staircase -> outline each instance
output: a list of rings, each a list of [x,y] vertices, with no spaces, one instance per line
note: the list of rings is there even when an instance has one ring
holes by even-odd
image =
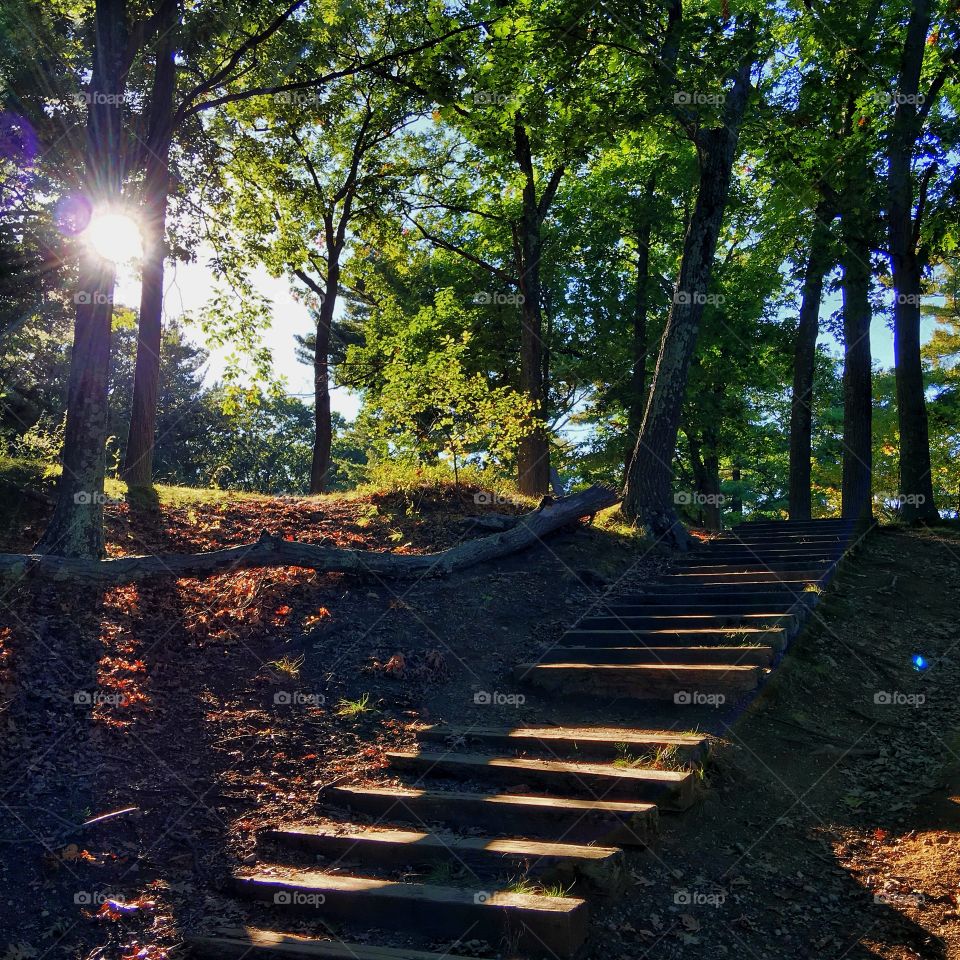
[[[855,524],[840,520],[745,523],[684,558],[674,571],[638,594],[612,599],[566,632],[559,645],[536,662],[517,665],[516,678],[547,695],[558,694],[593,719],[604,703],[637,701],[654,707],[662,721],[654,730],[620,726],[485,727],[439,724],[419,731],[417,751],[388,753],[390,772],[404,776],[405,786],[336,786],[323,791],[318,803],[339,821],[333,827],[299,826],[260,832],[258,864],[233,878],[234,894],[272,907],[271,924],[282,928],[288,914],[309,918],[313,936],[307,937],[251,927],[229,928],[189,941],[194,956],[208,958],[340,958],[358,960],[457,960],[466,943],[483,940],[502,955],[572,957],[588,937],[588,901],[616,897],[627,884],[623,848],[643,847],[655,839],[660,811],[680,813],[697,800],[697,768],[708,752],[710,737],[679,730],[690,722],[681,709],[695,702],[735,704],[752,696],[809,615],[849,547]],[[415,947],[373,946],[357,938],[371,929],[390,931]]]

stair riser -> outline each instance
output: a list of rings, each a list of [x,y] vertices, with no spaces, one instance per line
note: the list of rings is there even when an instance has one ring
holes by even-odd
[[[756,649],[733,646],[716,648],[678,647],[672,648],[635,646],[631,648],[589,646],[582,648],[566,647],[546,652],[539,660],[543,663],[631,664],[665,663],[686,664],[716,664],[769,666],[774,658],[774,651],[770,646]]]
[[[760,668],[696,673],[694,668],[672,671],[666,668],[655,671],[629,671],[624,669],[578,668],[574,666],[568,669],[546,665],[526,671],[522,679],[536,688],[564,695],[573,695],[669,701],[685,706],[684,695],[693,694],[699,703],[709,706],[727,706],[738,700],[742,694],[756,689],[761,679]]]
[[[658,831],[658,812],[656,806],[634,811],[594,810],[565,806],[563,800],[547,805],[484,800],[482,794],[431,794],[398,798],[380,793],[358,793],[332,788],[322,795],[321,801],[373,817],[381,824],[406,823],[410,824],[441,823],[451,826],[482,829],[493,834],[549,839],[555,841],[638,847],[646,846],[655,841]]]
[[[497,752],[534,754],[549,759],[580,760],[584,761],[603,760],[612,761],[621,755],[625,746],[634,755],[653,756],[658,749],[669,748],[678,760],[692,763],[704,760],[709,751],[710,741],[706,739],[686,743],[678,737],[669,741],[650,739],[641,741],[613,736],[605,741],[572,737],[568,739],[502,736],[481,734],[464,736],[468,745]],[[450,739],[443,734],[443,728],[439,727],[434,731],[422,731],[417,735],[420,742],[450,748]]]
[[[681,649],[694,645],[717,647],[729,646],[734,649],[745,644],[768,646],[778,653],[785,649],[788,639],[788,631],[766,631],[760,634],[751,634],[745,639],[734,632],[709,632],[693,635],[670,635],[646,634],[641,631],[616,630],[616,624],[612,622],[608,630],[596,630],[572,631],[564,635],[559,641],[557,653],[561,655],[563,649],[569,647],[631,647],[641,650],[647,647],[674,647]]]
[[[680,782],[619,776],[616,768],[611,768],[609,773],[539,769],[535,766],[516,768],[505,766],[485,765],[481,771],[459,763],[458,758],[452,755],[440,761],[430,760],[424,761],[418,756],[387,755],[392,768],[415,774],[453,777],[458,779],[475,778],[506,787],[522,786],[546,791],[554,795],[590,800],[626,800],[639,802],[656,803],[661,806],[685,808],[692,800],[693,781],[690,777]]]

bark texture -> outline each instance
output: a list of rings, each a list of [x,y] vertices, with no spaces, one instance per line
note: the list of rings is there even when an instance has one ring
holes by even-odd
[[[674,456],[687,378],[706,301],[715,251],[727,198],[740,127],[751,88],[750,77],[751,63],[741,65],[733,88],[726,101],[723,125],[697,133],[696,140],[700,157],[700,173],[697,200],[685,237],[679,277],[661,343],[647,407],[628,473],[624,497],[624,513],[647,524],[655,535],[685,550],[690,540],[680,524],[671,497]]]
[[[39,552],[69,557],[99,557],[104,553],[103,518],[106,432],[108,416],[108,388],[115,266],[85,248],[81,254],[74,333],[68,389],[65,438],[55,511],[37,548]],[[122,102],[125,85],[125,65],[127,49],[126,0],[97,0],[95,11],[95,53],[89,93],[85,171],[85,195],[95,210],[108,208],[119,201],[122,175]]]
[[[789,498],[789,515],[791,520],[811,520],[811,470],[813,386],[820,311],[825,277],[831,267],[830,224],[834,216],[831,204],[823,201],[816,208],[804,277],[795,343],[790,432]]]
[[[179,12],[178,0],[165,0],[160,10],[161,23],[156,56],[156,66],[151,96],[148,132],[144,152],[144,181],[141,217],[143,237],[142,283],[137,346],[130,424],[124,460],[123,477],[130,486],[149,486],[153,479],[153,465],[161,359],[163,290],[166,249],[165,235],[169,185],[169,157],[172,133],[172,118],[176,77],[176,25]]]
[[[934,499],[930,458],[928,422],[920,347],[921,289],[923,258],[918,251],[920,222],[923,214],[922,199],[914,216],[914,186],[911,162],[922,125],[918,93],[926,40],[931,20],[931,0],[914,0],[902,54],[894,120],[888,143],[888,226],[894,290],[894,344],[900,449],[899,472],[900,517],[909,522],[930,522],[940,518]]]

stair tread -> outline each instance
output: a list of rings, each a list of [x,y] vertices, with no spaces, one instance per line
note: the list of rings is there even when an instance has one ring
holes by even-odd
[[[557,857],[600,860],[619,855],[619,848],[560,842],[550,842],[520,838],[498,838],[482,836],[461,836],[451,832],[429,832],[346,824],[335,828],[304,824],[262,830],[259,835],[271,840],[296,837],[305,837],[371,844],[434,846],[455,851],[470,850],[530,857]]]

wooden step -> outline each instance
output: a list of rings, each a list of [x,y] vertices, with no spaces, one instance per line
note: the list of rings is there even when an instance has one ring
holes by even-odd
[[[763,569],[743,570],[730,570],[723,568],[717,571],[694,572],[681,568],[680,572],[674,572],[663,578],[661,582],[677,583],[726,582],[734,583],[743,582],[765,583],[796,582],[821,584],[830,579],[829,573],[825,575],[823,569],[816,569],[785,571]]]
[[[694,779],[690,772],[647,768],[628,768],[607,764],[546,760],[498,756],[493,754],[418,752],[387,752],[386,757],[392,768],[427,775],[441,776],[507,785],[546,789],[555,794],[592,799],[627,799],[683,809],[693,801]]]
[[[191,956],[214,960],[280,960],[286,958],[309,960],[467,960],[463,956],[446,952],[438,953],[406,948],[377,946],[361,943],[350,943],[339,940],[321,940],[290,934],[245,927],[226,927],[201,936],[188,936],[186,940]]]
[[[795,595],[803,593],[812,588],[823,588],[822,578],[784,581],[785,580],[740,579],[715,577],[711,579],[691,581],[687,576],[668,577],[649,585],[649,589],[644,591],[644,595],[651,593],[659,595],[670,594],[711,594],[723,592],[733,595],[746,594],[760,594],[773,595],[787,593]]]
[[[609,618],[602,629],[575,629],[563,634],[557,643],[560,648],[575,647],[631,647],[635,648],[652,647],[656,648],[697,646],[718,647],[728,646],[735,649],[742,645],[772,648],[777,653],[782,652],[788,642],[788,631],[781,629],[732,628],[713,630],[633,630],[616,618]]]
[[[667,602],[652,603],[624,602],[609,603],[597,608],[609,615],[668,616],[672,617],[686,615],[714,615],[738,618],[748,614],[771,616],[790,614],[801,616],[808,612],[808,604],[789,597],[781,600],[764,602],[734,601],[725,602],[721,601],[686,602],[681,598]]]
[[[681,630],[701,630],[780,629],[791,630],[797,626],[796,617],[791,614],[747,614],[739,615],[719,614],[667,616],[631,613],[615,615],[596,612],[580,620],[574,629],[603,627],[615,623],[626,629],[651,630],[659,632]]]
[[[510,872],[515,875],[518,868],[544,882],[580,885],[607,896],[620,892],[625,887],[626,875],[622,851],[617,848],[525,839],[463,836],[447,831],[428,832],[353,825],[330,827],[301,825],[260,831],[258,839],[285,847],[303,850],[340,862],[359,863],[362,868],[390,868],[447,863],[455,867],[462,866],[475,873]]]
[[[741,573],[760,572],[784,575],[792,574],[796,575],[796,571],[819,571],[820,576],[831,576],[839,563],[833,560],[810,561],[805,559],[781,561],[776,560],[762,561],[752,558],[740,559],[725,562],[698,555],[691,555],[677,560],[672,574],[681,575],[692,573],[719,573],[726,575]]]
[[[469,827],[516,836],[626,846],[646,846],[655,839],[658,829],[658,810],[656,805],[646,802],[602,801],[553,796],[545,796],[505,793],[499,794],[389,787],[339,787],[327,788],[320,796],[321,802],[373,817],[382,823],[442,823],[460,827]]]
[[[769,666],[776,655],[772,646],[729,645],[725,646],[647,646],[635,644],[631,646],[605,646],[593,645],[577,646],[567,645],[549,650],[540,656],[540,663],[634,664],[734,664]]]
[[[690,585],[674,590],[658,585],[652,586],[642,593],[625,595],[618,598],[618,604],[673,603],[679,602],[695,604],[702,603],[749,604],[805,602],[823,590],[788,589],[744,590],[724,585],[716,586]]]
[[[494,944],[505,941],[539,956],[572,956],[583,943],[587,928],[587,903],[582,899],[398,882],[312,871],[278,872],[234,877],[234,889],[243,896],[275,905],[279,911],[300,913],[326,921],[333,920],[373,927],[416,931],[417,935],[460,938],[469,930],[472,938],[485,939]]]
[[[520,752],[540,751],[552,758],[596,758],[613,760],[625,754],[633,756],[652,755],[667,749],[680,761],[692,762],[704,759],[709,749],[710,738],[702,734],[629,728],[579,727],[490,727],[483,728],[449,725],[434,725],[417,732],[418,739],[423,742],[453,746],[476,744],[490,749],[513,750]]]
[[[629,665],[564,662],[565,663],[521,664],[516,669],[516,677],[541,689],[567,694],[589,695],[684,702],[676,698],[694,694],[705,704],[719,706],[736,701],[742,693],[756,689],[762,677],[762,667],[754,666],[657,664]]]

